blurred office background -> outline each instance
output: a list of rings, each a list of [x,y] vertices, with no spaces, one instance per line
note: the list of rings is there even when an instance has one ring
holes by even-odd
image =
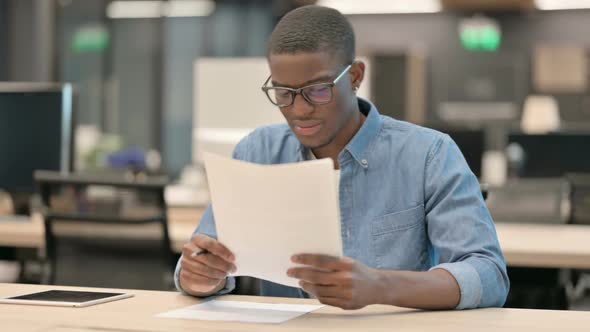
[[[0,0],[0,82],[53,82],[73,84],[72,169],[77,172],[122,168],[168,178],[170,185],[166,193],[169,206],[202,206],[207,200],[199,154],[205,149],[227,153],[238,139],[258,124],[282,120],[258,89],[268,74],[264,61],[267,38],[282,15],[298,6],[314,3],[336,7],[348,16],[356,32],[357,55],[368,64],[368,79],[361,94],[372,100],[383,114],[443,131],[455,139],[488,195],[487,203],[496,220],[509,223],[590,224],[589,182],[590,169],[590,0],[444,0],[380,1],[214,0],[124,1],[88,0]],[[585,269],[513,267],[511,271],[513,282],[512,305],[525,307],[589,308],[586,287],[590,285]]]
[[[588,39],[585,34],[588,10],[567,8],[584,8],[584,1],[447,1],[430,0],[410,1],[371,1],[361,4],[351,1],[324,1],[348,13],[356,32],[358,54],[369,59],[369,71],[373,71],[370,96],[385,114],[424,125],[446,130],[460,142],[471,144],[465,152],[476,174],[481,175],[481,162],[477,145],[483,145],[483,150],[502,150],[512,141],[528,145],[510,134],[519,135],[527,98],[537,94],[548,98],[537,100],[543,108],[555,108],[559,114],[558,132],[566,135],[587,132],[590,127],[590,98],[588,94]],[[203,0],[149,1],[3,0],[0,5],[0,81],[40,82],[55,81],[73,83],[78,93],[76,126],[116,136],[121,147],[135,147],[159,152],[165,173],[177,178],[185,166],[191,164],[193,120],[196,116],[193,64],[198,58],[262,57],[265,53],[265,43],[274,25],[286,11],[314,1],[207,1]],[[543,171],[534,171],[535,175],[544,176]],[[545,175],[558,175],[554,169]],[[540,133],[552,131],[551,125]]]

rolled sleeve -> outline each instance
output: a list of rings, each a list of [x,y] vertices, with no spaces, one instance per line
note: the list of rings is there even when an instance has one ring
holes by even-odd
[[[492,218],[484,202],[478,180],[470,170],[458,147],[447,135],[441,135],[439,139],[433,146],[427,163],[425,180],[426,218],[429,239],[434,247],[436,260],[433,269],[439,268],[448,271],[456,280],[460,288],[461,298],[457,309],[465,309],[483,307],[499,307],[503,305],[508,294],[509,284],[504,257],[501,250]]]
[[[457,305],[455,309],[462,309],[475,308],[480,305],[483,291],[482,283],[477,270],[471,265],[465,262],[458,262],[456,263],[443,263],[432,268],[429,270],[439,269],[443,269],[450,273],[456,280],[459,286],[461,295],[459,304]]]

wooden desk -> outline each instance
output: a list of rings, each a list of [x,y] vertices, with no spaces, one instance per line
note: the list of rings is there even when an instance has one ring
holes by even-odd
[[[507,331],[523,332],[530,331],[538,332],[547,331],[588,331],[590,324],[590,312],[510,309],[501,309],[497,308],[460,311],[420,311],[387,306],[373,305],[357,311],[345,311],[332,307],[326,307],[279,325],[271,324],[252,324],[154,318],[155,314],[196,304],[199,300],[172,292],[125,290],[136,295],[132,298],[85,308],[66,308],[41,306],[7,305],[0,304],[0,319],[3,331],[42,331],[55,332],[92,331],[154,331],[308,331],[434,331],[438,332]],[[89,289],[51,286],[12,284],[0,284],[0,297],[14,296],[32,292],[53,289]],[[260,302],[297,303],[316,304],[315,300],[235,296],[223,296],[219,299]]]
[[[515,267],[573,268],[582,269],[590,269],[590,226],[580,225],[558,225],[536,224],[496,223],[498,237],[508,265]]]
[[[0,246],[23,248],[44,248],[45,244],[44,229],[43,221],[41,215],[36,214],[32,217],[30,222],[19,220],[14,221],[0,220]]]
[[[500,243],[509,266],[522,267],[567,268],[590,269],[590,226],[576,225],[542,225],[507,223],[498,222],[496,226]],[[0,221],[0,246],[39,248],[44,246],[44,236],[43,223],[38,215],[31,223]],[[188,240],[195,229],[204,211],[204,208],[178,208],[174,207],[169,209],[169,219],[171,242],[175,252],[180,252],[184,243]],[[158,228],[147,228],[138,233],[137,227],[127,227],[116,231],[117,236],[142,237],[157,236]],[[80,234],[85,232],[89,237],[97,233],[99,227],[90,229],[71,225],[62,231]],[[102,234],[114,231],[106,226],[100,230]]]

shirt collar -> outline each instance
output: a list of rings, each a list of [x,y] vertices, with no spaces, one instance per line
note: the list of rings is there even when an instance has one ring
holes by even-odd
[[[380,131],[382,124],[382,119],[375,106],[370,102],[362,98],[358,98],[359,109],[366,117],[366,118],[362,126],[340,154],[339,159],[341,159],[345,150],[358,162],[361,167],[366,168],[369,166],[369,161],[367,158],[370,146]],[[309,149],[299,143],[299,160],[309,160]]]
[[[352,157],[358,162],[361,167],[366,168],[369,166],[368,154],[371,146],[381,129],[383,123],[381,117],[376,108],[372,103],[361,98],[358,98],[359,110],[367,117],[361,127],[344,149],[349,152]],[[342,158],[342,151],[339,157]]]

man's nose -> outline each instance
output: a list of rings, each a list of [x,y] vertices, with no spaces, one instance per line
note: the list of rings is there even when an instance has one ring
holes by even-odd
[[[294,99],[293,106],[293,112],[296,116],[303,117],[309,116],[314,111],[315,107],[315,106],[309,103],[301,94],[297,94]]]

